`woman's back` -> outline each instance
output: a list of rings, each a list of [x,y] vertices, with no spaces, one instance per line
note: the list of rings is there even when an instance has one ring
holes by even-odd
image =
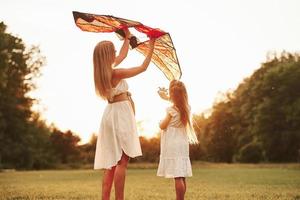
[[[129,88],[127,83],[125,79],[121,79],[117,85],[110,90],[109,98],[107,99],[110,99],[114,97],[115,96],[128,91],[128,87]]]

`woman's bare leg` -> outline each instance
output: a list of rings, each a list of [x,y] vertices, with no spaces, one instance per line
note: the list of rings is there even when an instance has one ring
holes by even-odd
[[[185,177],[183,177],[184,187],[184,195],[186,192],[186,181]]]
[[[179,178],[175,178],[175,184],[176,196],[176,200],[184,200],[185,190],[184,178],[180,177]]]
[[[110,169],[107,169],[104,171],[102,183],[102,200],[108,200],[110,199],[110,195],[113,181],[114,180],[115,166]]]
[[[124,195],[125,179],[127,166],[129,159],[129,158],[123,151],[121,159],[118,163],[116,167],[114,177],[115,195],[116,200],[124,200]]]

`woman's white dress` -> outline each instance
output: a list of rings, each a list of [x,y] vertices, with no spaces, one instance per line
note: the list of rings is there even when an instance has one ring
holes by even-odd
[[[94,165],[94,169],[109,169],[117,164],[120,159],[122,155],[122,151],[130,157],[134,157],[141,156],[142,154],[141,148],[137,131],[136,122],[133,109],[130,101],[123,101],[112,103],[107,105],[102,116],[97,142],[96,148]],[[125,80],[121,80],[116,87],[111,90],[111,98],[116,95],[120,94],[128,90],[128,85]]]
[[[172,107],[168,107],[167,111],[172,117],[167,128],[161,132],[161,136],[160,159],[157,174],[157,176],[162,176],[166,178],[184,177],[188,177],[192,176],[192,171],[191,164],[189,156],[189,146],[188,137],[186,132],[186,128],[183,125],[180,120],[180,114],[177,110]]]

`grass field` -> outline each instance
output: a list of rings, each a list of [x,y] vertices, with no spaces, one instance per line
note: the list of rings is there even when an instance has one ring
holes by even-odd
[[[193,177],[187,179],[187,188],[186,199],[195,200],[248,200],[252,199],[267,200],[273,200],[277,199],[288,200],[300,200],[300,164],[270,165],[212,164],[193,163]],[[80,200],[85,199],[87,200],[100,199],[102,171],[89,170],[47,170],[45,171],[7,171],[0,173],[0,199],[14,200],[25,199],[31,200],[42,199],[60,199],[67,200],[76,199]],[[163,200],[174,199],[174,193],[173,180],[162,178],[156,176],[156,165],[143,165],[131,164],[127,172],[125,191],[126,199],[131,200]]]

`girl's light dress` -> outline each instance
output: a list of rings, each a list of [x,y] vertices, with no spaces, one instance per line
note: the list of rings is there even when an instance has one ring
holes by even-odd
[[[192,171],[191,164],[189,156],[189,145],[188,138],[185,127],[184,127],[180,120],[180,113],[175,109],[170,107],[166,110],[172,117],[167,128],[161,132],[161,136],[160,159],[157,174],[157,176],[162,176],[166,178],[187,177],[192,176]]]
[[[96,148],[94,165],[94,169],[109,169],[117,164],[120,159],[122,155],[122,151],[130,157],[134,157],[141,156],[142,154],[141,148],[137,131],[136,123],[134,113],[132,106],[130,101],[123,101],[112,103],[107,105],[102,116],[97,142]],[[121,80],[116,87],[111,90],[111,98],[116,95],[126,92],[128,89],[128,85],[125,80]]]

